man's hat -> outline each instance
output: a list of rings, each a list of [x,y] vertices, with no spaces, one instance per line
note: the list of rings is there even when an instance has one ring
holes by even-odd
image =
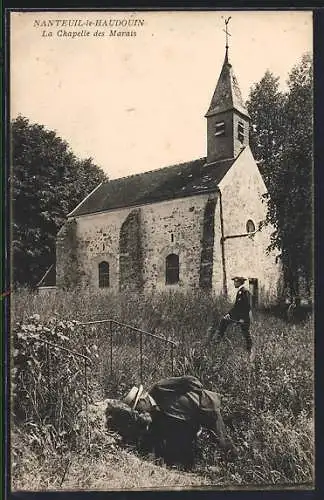
[[[247,278],[240,276],[235,276],[231,279],[234,280],[241,280],[239,281],[245,282]]]
[[[141,384],[138,389],[136,386],[132,387],[132,388],[127,395],[123,398],[124,403],[128,404],[132,409],[135,409],[141,395],[142,395],[143,391],[143,385]]]

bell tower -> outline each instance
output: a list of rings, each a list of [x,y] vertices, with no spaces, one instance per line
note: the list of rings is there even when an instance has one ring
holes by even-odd
[[[228,36],[230,36],[228,29],[229,17],[225,22],[226,44],[225,57],[220,75],[208,110],[205,116],[207,119],[207,164],[213,163],[222,160],[236,158],[242,149],[249,144],[249,128],[250,118],[244,104],[239,86],[228,57]]]

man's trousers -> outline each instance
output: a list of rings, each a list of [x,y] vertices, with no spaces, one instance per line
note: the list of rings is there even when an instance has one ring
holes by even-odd
[[[246,320],[245,322],[240,323],[241,330],[244,337],[246,341],[246,345],[248,352],[251,352],[252,346],[252,338],[250,332],[250,320]],[[234,321],[231,319],[227,319],[223,317],[220,322],[219,326],[218,335],[219,339],[221,339],[224,337],[227,327]]]

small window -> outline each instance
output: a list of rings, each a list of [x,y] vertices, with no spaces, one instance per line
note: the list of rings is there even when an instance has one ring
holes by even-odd
[[[166,284],[175,284],[179,282],[179,256],[175,254],[169,254],[166,258]]]
[[[255,232],[255,225],[253,221],[252,220],[248,220],[246,224],[246,230],[248,233],[252,233]]]
[[[175,234],[171,233],[171,241],[173,244],[174,240],[174,235]]]
[[[244,126],[243,122],[239,122],[238,125],[238,139],[242,144],[244,141]]]
[[[101,262],[98,267],[99,273],[99,288],[105,288],[109,287],[109,263],[107,262]]]
[[[225,134],[225,124],[223,120],[222,122],[220,122],[216,123],[215,128],[215,136],[220,136]]]

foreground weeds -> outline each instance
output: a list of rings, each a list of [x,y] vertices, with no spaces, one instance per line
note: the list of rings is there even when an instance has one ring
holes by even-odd
[[[19,436],[19,444],[23,446],[26,456],[23,461],[14,463],[13,470],[13,485],[15,490],[51,491],[68,490],[115,490],[123,489],[130,490],[136,488],[142,489],[149,488],[183,488],[209,485],[211,480],[195,473],[184,473],[175,469],[169,469],[162,465],[157,465],[152,458],[144,460],[133,451],[122,449],[116,445],[112,445],[104,450],[87,452],[86,448],[82,453],[71,452],[62,455],[46,450],[42,457],[31,450],[27,441],[21,441],[23,436]]]
[[[311,320],[293,326],[269,314],[255,313],[252,329],[255,350],[253,362],[249,360],[240,330],[233,327],[220,344],[207,341],[206,330],[215,314],[216,319],[227,310],[228,304],[204,294],[155,294],[150,297],[131,295],[94,295],[86,292],[60,293],[46,297],[22,291],[13,296],[13,332],[23,332],[14,355],[25,355],[24,364],[16,362],[13,368],[15,388],[22,414],[17,414],[13,426],[13,485],[15,489],[106,489],[140,487],[206,486],[225,487],[280,485],[312,485],[314,479],[313,384],[313,325]],[[191,374],[200,377],[206,388],[215,390],[221,394],[224,419],[229,433],[240,450],[239,457],[233,462],[226,462],[210,444],[207,436],[202,435],[196,468],[191,475],[159,466],[152,460],[143,461],[135,454],[121,449],[116,439],[102,434],[96,443],[93,429],[89,441],[85,431],[81,441],[74,442],[70,430],[78,425],[77,413],[85,409],[85,390],[81,370],[73,385],[69,380],[78,372],[65,357],[55,353],[58,373],[51,398],[57,402],[51,419],[47,419],[48,386],[37,379],[46,376],[46,359],[39,360],[27,340],[31,316],[36,314],[40,335],[50,335],[63,345],[88,354],[93,362],[88,374],[89,401],[121,396],[134,384],[139,384],[139,337],[126,329],[115,328],[113,332],[113,364],[110,363],[110,333],[105,325],[78,326],[79,322],[112,318],[178,342],[174,351],[173,370],[175,375]],[[146,336],[143,341],[143,382],[147,387],[161,377],[171,375],[172,366],[169,346]],[[52,334],[43,330],[48,327]]]

